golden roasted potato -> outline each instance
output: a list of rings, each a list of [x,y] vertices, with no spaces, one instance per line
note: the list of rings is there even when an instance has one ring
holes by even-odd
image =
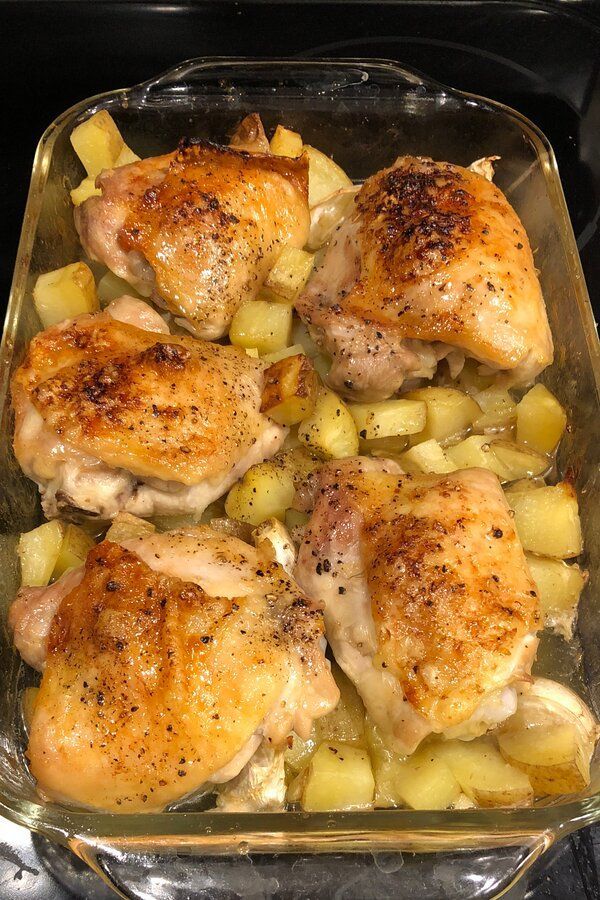
[[[439,755],[446,763],[465,794],[476,804],[481,807],[519,807],[532,805],[533,797],[533,790],[529,779],[523,771],[507,763],[490,738],[479,738],[472,741],[451,740],[438,742],[435,747]]]
[[[144,537],[156,531],[156,526],[150,522],[123,511],[117,513],[110,526],[105,536],[106,540],[113,541],[119,543],[141,537]],[[182,526],[174,525],[173,528]]]
[[[475,431],[484,433],[493,432],[512,427],[516,421],[517,413],[517,404],[507,389],[496,386],[492,386],[475,394],[474,398],[483,412],[473,421],[473,427]]]
[[[33,290],[34,305],[44,328],[79,315],[98,311],[99,305],[93,273],[84,262],[70,264],[39,276]]]
[[[111,116],[106,110],[100,110],[74,129],[70,137],[72,146],[87,172],[88,176],[95,177],[104,169],[113,168],[124,146],[124,142],[119,130]]]
[[[265,373],[265,383],[262,394],[261,411],[279,424],[289,426],[299,423],[313,412],[318,390],[318,380],[310,361],[303,353],[283,358],[269,366]]]
[[[426,404],[421,401],[401,399],[369,403],[354,403],[348,404],[348,408],[353,417],[360,438],[364,440],[374,440],[402,435],[412,435],[422,431],[426,422]]]
[[[461,794],[461,787],[447,763],[432,749],[423,748],[406,759],[397,761],[394,767],[394,782],[402,802],[413,809],[445,809],[455,804]]]
[[[443,445],[460,438],[472,424],[481,413],[480,408],[473,398],[459,390],[446,387],[425,387],[407,393],[404,398],[416,401],[423,401],[426,405],[426,424],[422,431],[411,438],[412,445],[432,439],[436,440]]]
[[[20,535],[17,550],[21,567],[21,581],[23,586],[44,586],[49,583],[55,568],[59,555],[65,531],[63,524],[57,520],[54,520],[43,524],[36,528]]]
[[[95,196],[100,196],[102,192],[101,189],[96,187],[96,176],[88,176],[82,180],[78,186],[70,191],[71,200],[74,206],[79,206],[90,197]]]
[[[292,320],[292,310],[290,306],[284,304],[262,300],[244,301],[234,315],[230,327],[229,337],[232,344],[245,348],[256,348],[261,356],[281,350],[290,344]]]
[[[273,517],[283,521],[287,509],[291,507],[294,497],[295,489],[292,475],[276,463],[271,461],[254,465],[245,474],[242,479],[231,488],[225,502],[225,509],[227,516],[257,526],[267,519]]]
[[[527,774],[537,795],[573,793],[584,789],[590,784],[590,762],[598,736],[598,723],[586,705],[572,690],[548,679],[536,678],[530,686],[525,686],[519,698],[517,711],[502,728],[497,738],[501,753],[510,763]]]
[[[506,493],[507,501],[514,512],[514,523],[524,549],[536,554],[564,559],[576,557],[582,552],[583,547],[577,497],[572,485],[564,481],[554,486],[547,486],[532,490]]]
[[[357,455],[359,447],[358,437],[353,417],[344,403],[336,394],[327,389],[321,389],[318,394],[312,414],[300,423],[298,431],[298,436],[302,444],[328,458],[343,458]]]
[[[529,569],[537,587],[544,624],[557,630],[569,640],[572,636],[573,625],[580,596],[587,579],[587,574],[574,564],[569,565],[562,560],[526,553]]]
[[[270,143],[270,150],[273,155],[295,158],[301,155],[303,147],[303,142],[300,134],[279,124],[276,128]]]
[[[527,447],[486,435],[472,435],[456,444],[445,448],[446,455],[457,469],[476,467],[482,467],[494,472],[502,482],[508,482],[529,477],[537,476],[549,469],[549,460]]]
[[[315,812],[368,809],[372,807],[374,792],[374,779],[369,756],[367,750],[347,743],[326,741],[318,746],[307,767],[300,802],[304,810]]]
[[[400,464],[406,472],[410,472],[430,474],[445,474],[456,470],[456,466],[444,450],[434,438],[410,448],[400,456]]]
[[[305,144],[302,151],[307,155],[309,164],[309,206],[314,207],[323,200],[343,188],[352,187],[352,182],[346,174],[332,159],[313,147]]]
[[[312,271],[314,263],[314,255],[303,250],[292,247],[284,247],[274,265],[268,274],[261,291],[267,298],[275,301],[293,304],[305,285]]]
[[[552,453],[556,448],[565,430],[567,422],[567,414],[555,396],[543,384],[536,384],[522,399],[517,407],[517,440],[526,444],[541,453]]]
[[[94,542],[90,536],[82,529],[73,524],[67,524],[65,527],[62,541],[52,574],[52,580],[57,579],[68,570],[79,566],[84,563],[90,549],[94,546]]]

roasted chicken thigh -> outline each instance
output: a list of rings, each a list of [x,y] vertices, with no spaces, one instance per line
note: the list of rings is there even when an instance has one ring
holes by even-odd
[[[186,141],[175,152],[102,172],[96,181],[103,194],[91,197],[75,210],[75,221],[83,247],[92,259],[99,260],[143,294],[163,304],[200,337],[212,340],[225,334],[235,312],[243,301],[254,299],[284,245],[300,248],[306,243],[309,228],[308,193],[308,164],[304,158],[292,159],[224,147],[204,141]],[[239,146],[249,146],[240,136]]]
[[[256,773],[268,777],[278,770],[282,777],[264,793],[270,806],[281,804],[285,791],[281,753],[292,730],[307,738],[313,721],[335,707],[339,694],[325,658],[322,613],[270,555],[235,538],[201,527],[127,541],[123,546],[107,540],[92,548],[84,565],[49,588],[23,588],[11,609],[10,620],[18,649],[27,646],[26,658],[45,668],[34,707],[27,752],[32,772],[43,795],[75,804],[121,812],[160,810],[207,785],[237,779],[235,803],[239,806],[245,777],[252,802],[261,796]],[[44,628],[37,627],[30,610],[41,611],[48,603]],[[257,768],[237,778],[258,749]]]
[[[88,514],[111,519],[120,509],[141,516],[200,512],[230,487],[252,465],[274,454],[284,439],[286,430],[260,412],[264,365],[240,349],[169,334],[162,318],[142,301],[121,297],[100,314],[82,316],[51,327],[33,338],[24,361],[13,377],[12,392],[15,415],[14,451],[23,471],[40,485],[45,516]]]
[[[381,462],[361,458],[327,464],[313,485],[316,504],[297,560],[296,578],[307,593],[325,604],[326,634],[338,663],[355,683],[369,713],[395,751],[410,754],[429,733],[442,733],[449,737],[473,738],[498,724],[516,709],[515,683],[527,677],[537,646],[538,598],[498,480],[491,472],[480,469],[463,470],[444,476],[399,474],[390,462],[385,473]]]
[[[400,389],[405,381],[433,377],[441,360],[447,358],[453,377],[459,372],[467,356],[493,370],[507,373],[513,383],[529,382],[552,361],[553,347],[543,299],[528,238],[520,220],[500,190],[480,173],[452,164],[419,157],[400,157],[393,166],[370,177],[356,196],[353,210],[334,234],[322,264],[297,302],[297,308],[317,343],[333,358],[328,382],[346,396],[368,400],[385,399]]]

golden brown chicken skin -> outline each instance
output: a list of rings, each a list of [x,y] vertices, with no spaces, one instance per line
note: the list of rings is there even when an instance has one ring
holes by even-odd
[[[309,228],[308,193],[308,165],[305,158],[291,159],[219,146],[205,141],[185,141],[176,152],[104,172],[96,179],[103,195],[90,198],[75,210],[75,222],[84,248],[91,257],[101,261],[145,295],[152,295],[177,316],[181,316],[198,336],[211,340],[223,336],[242,301],[255,299],[264,280],[285,244],[300,248],[306,243]]]
[[[43,488],[46,515],[75,508],[108,518],[121,509],[140,515],[203,509],[251,466],[276,452],[286,432],[260,412],[264,365],[236,348],[148,330],[114,318],[109,311],[82,317],[50,328],[34,338],[11,384],[16,417],[14,449],[23,470]],[[130,306],[145,307],[141,301],[129,300]]]
[[[41,793],[54,799],[116,812],[157,811],[208,784],[233,779],[263,743],[269,749],[284,747],[293,728],[308,736],[313,719],[330,711],[340,697],[323,654],[323,615],[277,564],[242,542],[201,527],[183,532],[154,536],[144,555],[141,541],[129,543],[130,549],[105,541],[90,551],[79,583],[67,591],[50,625],[44,674],[34,707],[27,754]],[[187,559],[189,577],[177,574]]]
[[[329,464],[319,475],[316,505],[297,561],[296,578],[305,590],[325,602],[326,634],[339,664],[356,685],[370,714],[399,752],[410,753],[429,732],[472,738],[512,713],[517,700],[511,685],[528,674],[537,644],[538,597],[496,475],[476,468],[442,476],[412,475],[380,471],[381,463],[361,459]]]
[[[498,187],[476,172],[452,164],[419,157],[400,157],[393,166],[369,178],[356,196],[354,212],[333,237],[323,263],[296,305],[316,340],[333,358],[329,382],[348,396],[380,400],[397,391],[407,379],[432,378],[440,360],[447,357],[453,373],[459,371],[465,357],[471,357],[492,369],[509,373],[512,382],[529,382],[552,361],[553,347],[543,299],[528,238],[520,220]]]

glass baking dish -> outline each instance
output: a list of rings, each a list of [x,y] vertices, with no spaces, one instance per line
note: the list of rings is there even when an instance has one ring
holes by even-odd
[[[485,155],[500,155],[496,179],[522,218],[534,248],[556,346],[555,363],[542,377],[569,410],[571,427],[562,444],[559,468],[575,482],[580,500],[590,581],[581,601],[577,641],[569,646],[559,637],[543,636],[537,669],[573,685],[598,712],[600,708],[600,620],[594,588],[600,559],[600,410],[599,406],[600,346],[552,149],[543,134],[527,119],[500,104],[450,89],[390,62],[374,60],[259,61],[219,59],[189,61],[142,85],[87,99],[61,115],[45,132],[37,149],[0,355],[1,448],[0,553],[3,622],[1,646],[4,687],[0,697],[0,812],[12,820],[71,847],[127,897],[191,897],[207,889],[205,858],[243,854],[368,854],[415,854],[398,872],[399,883],[425,896],[493,896],[504,890],[558,836],[600,819],[600,764],[595,760],[591,787],[585,795],[538,803],[533,809],[446,811],[385,810],[353,813],[309,814],[294,812],[250,814],[184,811],[145,815],[117,815],[69,809],[39,800],[25,767],[20,695],[33,676],[13,652],[5,623],[7,608],[20,583],[15,548],[19,532],[32,528],[41,517],[36,487],[22,476],[12,454],[8,388],[10,375],[39,325],[31,300],[32,287],[38,274],[79,259],[81,252],[74,226],[69,191],[81,178],[81,170],[68,140],[73,127],[99,109],[109,109],[129,145],[142,156],[171,150],[182,136],[222,140],[243,115],[258,110],[268,129],[280,121],[302,133],[304,140],[329,153],[358,181],[407,152],[465,164]]]

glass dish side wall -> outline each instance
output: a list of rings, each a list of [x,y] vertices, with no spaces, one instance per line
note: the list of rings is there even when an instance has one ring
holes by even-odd
[[[268,129],[280,121],[301,132],[306,141],[329,153],[358,181],[391,162],[401,153],[419,154],[466,164],[483,155],[500,155],[497,181],[522,217],[534,247],[556,343],[556,363],[543,377],[570,410],[572,429],[563,445],[561,465],[569,469],[580,494],[591,585],[582,601],[580,627],[588,697],[598,710],[600,698],[600,638],[593,586],[597,575],[600,520],[598,470],[600,447],[597,383],[600,367],[597,338],[553,156],[544,139],[526,121],[499,106],[442,88],[392,64],[355,62],[268,63],[212,61],[187,64],[142,87],[95,98],[62,115],[43,137],[36,159],[3,344],[1,398],[10,372],[22,357],[27,342],[39,328],[30,297],[37,274],[78,259],[81,252],[74,229],[68,190],[83,176],[68,141],[72,128],[96,109],[109,108],[130,146],[143,156],[173,148],[181,136],[222,139],[246,112],[260,111]],[[409,810],[319,815],[285,813],[254,816],[212,813],[168,813],[144,816],[119,816],[66,810],[40,801],[25,770],[19,694],[33,675],[17,661],[4,624],[1,637],[6,686],[0,698],[0,803],[6,814],[24,824],[64,838],[127,839],[139,847],[161,846],[168,835],[171,845],[224,852],[245,840],[249,846],[272,850],[377,847],[400,841],[403,847],[493,846],[504,841],[518,842],[520,835],[577,826],[596,817],[599,807],[600,772],[596,770],[589,797],[529,810],[421,813]],[[6,398],[3,405],[0,455],[3,491],[0,509],[3,619],[19,584],[14,543],[19,532],[31,528],[40,518],[37,492],[17,468],[10,447],[11,415]],[[581,688],[577,654],[561,653],[563,676]]]

